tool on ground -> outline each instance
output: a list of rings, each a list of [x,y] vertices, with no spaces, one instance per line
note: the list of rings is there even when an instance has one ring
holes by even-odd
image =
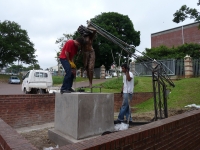
[[[93,89],[95,88],[99,88],[100,90],[100,94],[101,92],[101,90],[102,86],[96,86],[88,87],[90,86],[86,86],[78,88],[78,92],[85,92],[86,87],[87,88],[90,88],[90,92],[93,93]]]

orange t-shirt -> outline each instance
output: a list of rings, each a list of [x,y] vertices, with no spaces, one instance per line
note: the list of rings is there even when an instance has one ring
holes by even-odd
[[[59,58],[66,59],[66,54],[64,53],[68,52],[69,54],[69,56],[70,62],[77,53],[78,49],[78,48],[75,44],[73,40],[69,40],[65,43],[64,47],[63,47],[61,52]]]

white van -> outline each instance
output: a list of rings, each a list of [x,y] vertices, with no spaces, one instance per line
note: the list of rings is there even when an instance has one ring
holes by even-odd
[[[27,72],[25,76],[23,76],[22,89],[22,91],[26,94],[30,93],[33,94],[38,94],[47,93],[49,92],[49,88],[52,87],[53,82],[52,80],[52,76],[50,72],[49,71],[41,70],[31,70]]]

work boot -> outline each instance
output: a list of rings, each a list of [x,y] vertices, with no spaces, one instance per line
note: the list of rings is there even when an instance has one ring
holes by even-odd
[[[75,92],[75,90],[71,88],[69,91],[74,92]]]
[[[60,90],[60,92],[61,94],[66,93],[71,93],[71,91],[69,90]]]
[[[114,120],[114,124],[119,124],[123,121],[121,121],[117,119],[118,120]]]

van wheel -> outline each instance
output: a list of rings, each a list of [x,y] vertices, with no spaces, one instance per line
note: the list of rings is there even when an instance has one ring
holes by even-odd
[[[25,93],[23,94],[28,94],[27,90],[26,89],[25,87],[23,92]]]
[[[38,89],[37,92],[37,94],[43,94],[44,93],[42,89]]]

